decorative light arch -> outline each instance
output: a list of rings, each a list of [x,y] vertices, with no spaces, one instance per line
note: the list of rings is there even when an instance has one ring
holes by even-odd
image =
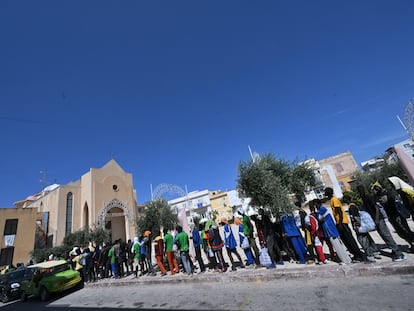
[[[180,187],[178,185],[170,184],[162,183],[164,184],[159,184],[154,190],[152,194],[152,199],[154,200],[162,198],[163,194],[167,193],[170,194],[177,194],[182,197],[186,196],[187,195],[186,191],[185,191]]]
[[[105,223],[105,219],[108,212],[113,208],[119,208],[123,210],[124,214],[127,218],[129,223],[133,224],[133,220],[130,214],[128,207],[123,203],[117,199],[114,199],[107,204],[106,204],[104,208],[100,211],[98,218],[98,225],[99,225],[103,226]]]

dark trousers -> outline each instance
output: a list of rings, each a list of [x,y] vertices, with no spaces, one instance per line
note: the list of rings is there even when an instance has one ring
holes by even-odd
[[[206,268],[205,269],[205,265],[202,258],[201,252],[201,248],[202,247],[199,246],[195,247],[196,258],[199,264],[200,268],[201,271],[204,272]]]
[[[359,247],[356,241],[353,236],[348,224],[343,224],[341,225],[337,225],[337,228],[340,235],[340,237],[342,241],[345,245],[348,250],[354,257],[353,259],[357,259],[362,260],[364,256]]]

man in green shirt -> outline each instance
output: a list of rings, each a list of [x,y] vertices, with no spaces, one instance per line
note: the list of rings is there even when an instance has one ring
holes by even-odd
[[[238,207],[238,212],[242,217],[243,229],[243,233],[248,240],[253,254],[254,252],[254,257],[256,265],[259,266],[260,264],[259,258],[260,254],[259,249],[258,249],[254,235],[254,230],[249,216],[247,215],[242,207]]]
[[[108,256],[110,259],[111,267],[114,278],[117,279],[119,278],[119,276],[116,263],[115,248],[117,241],[116,241],[110,249],[108,255]]]
[[[131,249],[131,253],[133,254],[133,266],[135,277],[138,277],[139,264],[140,260],[141,248],[138,237],[134,237],[134,241],[133,245]]]
[[[190,262],[189,251],[189,239],[188,234],[184,231],[183,231],[181,226],[177,226],[176,229],[178,233],[175,238],[175,242],[177,246],[184,268],[185,272],[189,275],[192,275],[192,271]]]
[[[167,256],[168,263],[171,275],[175,275],[174,274],[179,272],[179,268],[178,265],[173,248],[174,242],[174,238],[170,232],[166,229],[164,229],[163,234],[164,232],[164,237],[165,253]]]

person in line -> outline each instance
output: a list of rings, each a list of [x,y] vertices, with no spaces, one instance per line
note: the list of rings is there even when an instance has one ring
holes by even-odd
[[[133,243],[131,248],[131,252],[133,260],[133,271],[135,278],[138,278],[138,274],[140,263],[141,248],[138,237],[134,237]]]
[[[370,236],[369,232],[375,230],[375,224],[370,215],[365,211],[361,210],[356,204],[352,202],[350,195],[343,195],[343,202],[348,205],[348,211],[351,221],[352,226],[356,234],[358,241],[362,247],[365,253],[367,262],[376,262],[374,255],[376,250],[376,246],[372,239]]]
[[[259,241],[259,245],[261,248],[266,246],[266,240],[264,232],[264,226],[263,221],[261,217],[258,213],[255,213],[251,215],[250,218],[253,222],[254,223],[257,236],[257,237]]]
[[[403,209],[405,209],[405,205],[402,203],[397,201],[395,197],[388,191],[382,187],[380,183],[377,182],[373,184],[373,190],[375,198],[379,204],[381,204],[384,208],[388,217],[389,222],[395,230],[398,235],[408,243],[409,247],[409,252],[414,252],[414,232],[410,228],[407,221],[406,217],[403,212]],[[396,190],[400,188],[402,180],[398,179],[395,177],[387,178]],[[409,212],[407,208],[407,215],[409,218]]]
[[[143,232],[145,233],[144,234],[143,244],[145,247],[145,257],[144,257],[146,264],[147,270],[148,268],[148,273],[150,276],[154,276],[156,275],[152,264],[152,246],[151,231],[147,230]]]
[[[245,237],[247,238],[251,249],[254,256],[254,259],[257,266],[260,266],[260,261],[259,259],[260,253],[255,240],[254,235],[254,230],[250,218],[242,207],[238,207],[238,213],[242,216],[243,228]]]
[[[227,271],[227,264],[224,259],[222,251],[222,249],[224,246],[224,242],[221,237],[219,230],[219,228],[216,224],[212,224],[208,232],[209,240],[212,250],[215,255],[216,260],[218,264],[218,267],[222,273]]]
[[[74,250],[75,254],[73,258],[72,257],[72,262],[73,262],[75,266],[74,269],[75,270],[79,272],[81,277],[81,282],[84,283],[85,283],[85,278],[83,270],[83,265],[81,264],[82,260],[82,253],[79,247]]]
[[[307,213],[302,207],[300,202],[297,202],[297,206],[301,209],[299,211],[300,227],[302,230],[304,235],[304,239],[307,249],[307,264],[311,264],[315,263],[316,259],[315,250],[315,245],[314,236],[311,232],[311,227],[309,215]]]
[[[206,256],[208,260],[208,264],[209,270],[218,271],[218,265],[215,254],[214,253],[212,249],[210,240],[209,235],[209,230],[212,225],[215,225],[215,223],[212,219],[208,219],[204,225],[204,229],[202,233],[203,243],[203,248]]]
[[[202,241],[200,232],[202,232],[202,225],[198,223],[196,223],[192,231],[192,238],[193,244],[195,251],[196,259],[199,265],[200,271],[201,272],[205,272],[206,268],[202,257],[201,251]]]
[[[376,229],[378,233],[387,245],[392,251],[391,255],[393,260],[397,262],[405,260],[405,256],[400,249],[391,234],[387,225],[385,221],[384,215],[380,211],[380,206],[375,202],[375,198],[367,193],[366,193],[364,185],[357,185],[357,190],[363,202],[364,209],[370,214],[376,225]]]
[[[117,241],[115,241],[111,247],[108,253],[108,255],[109,261],[111,265],[111,269],[113,278],[118,279],[119,277],[118,271],[117,268],[115,252],[115,246],[117,245]]]
[[[161,272],[161,276],[165,276],[167,273],[163,263],[164,253],[164,243],[162,238],[159,234],[154,240],[154,247],[157,264]]]
[[[390,181],[394,188],[397,192],[401,199],[404,207],[411,215],[413,222],[414,220],[414,189],[412,186],[405,182],[400,178],[396,176],[393,176],[388,178],[389,182]],[[409,216],[405,217],[409,219]]]
[[[309,207],[310,213],[305,218],[305,222],[308,227],[312,242],[313,242],[313,246],[317,256],[318,264],[327,264],[328,262],[323,251],[323,233],[320,226],[319,227],[319,222],[317,218],[315,205],[313,201],[309,201]]]
[[[147,246],[144,240],[144,236],[142,234],[139,238],[140,248],[140,271],[141,271],[139,276],[142,276],[148,273],[149,269],[148,268],[148,263],[146,259],[147,255]]]
[[[233,256],[234,254],[236,256],[240,264],[241,269],[242,268],[246,268],[241,257],[237,250],[237,243],[233,234],[231,226],[228,223],[228,221],[226,217],[222,217],[221,220],[222,225],[223,223],[224,238],[227,254],[231,262],[231,267],[232,271],[236,271],[237,269],[235,265],[234,259]]]
[[[293,214],[286,214],[281,217],[281,221],[282,227],[283,232],[293,247],[299,264],[306,264],[307,249],[302,236],[297,226]]]
[[[258,213],[262,221],[263,227],[264,242],[264,246],[268,249],[268,253],[270,257],[272,262],[268,268],[275,268],[275,264],[283,265],[284,263],[279,246],[276,240],[277,233],[275,224],[271,220],[269,216],[269,212],[264,210],[263,208],[259,208]]]
[[[176,227],[177,234],[175,238],[175,242],[177,246],[177,251],[179,252],[180,256],[184,269],[188,276],[192,275],[192,270],[190,262],[189,249],[189,239],[188,235],[183,229],[180,225]]]
[[[171,276],[179,272],[179,268],[178,264],[173,247],[174,245],[174,238],[170,231],[166,229],[164,229],[164,237],[165,253],[167,257],[168,264]]]
[[[328,187],[325,190],[325,195],[330,201],[330,203],[338,231],[343,242],[348,250],[353,256],[352,261],[355,262],[363,262],[364,255],[359,246],[352,233],[348,224],[349,220],[347,215],[340,200],[335,196],[332,188]]]
[[[351,263],[352,261],[348,254],[346,249],[340,238],[340,236],[336,226],[335,221],[327,208],[323,206],[321,200],[315,198],[315,206],[317,210],[317,218],[322,226],[323,234],[327,242],[329,241],[332,246],[332,250],[330,247],[331,259],[332,261],[336,261],[340,264],[344,264]]]
[[[250,246],[248,243],[248,241],[244,234],[242,219],[238,217],[235,217],[235,225],[236,225],[240,228],[238,229],[239,233],[239,245],[243,250],[247,259],[247,261],[245,265],[247,267],[251,267],[255,264],[253,256],[251,252]],[[242,243],[246,240],[247,242],[247,244]]]

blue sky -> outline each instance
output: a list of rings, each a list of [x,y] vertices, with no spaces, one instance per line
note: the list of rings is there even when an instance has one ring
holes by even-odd
[[[359,163],[382,153],[391,145],[408,137],[395,116],[403,116],[405,104],[414,96],[414,28],[413,23],[414,1],[68,1],[6,1],[0,1],[0,174],[2,182],[0,207],[11,207],[13,203],[41,190],[41,171],[46,172],[46,183],[67,183],[78,179],[91,168],[99,168],[113,157],[133,177],[139,204],[150,200],[150,185],[169,183],[187,187],[188,191],[208,189],[230,190],[236,187],[238,163],[249,159],[248,144],[257,153],[271,153],[286,160],[314,158],[321,159],[349,150]]]

